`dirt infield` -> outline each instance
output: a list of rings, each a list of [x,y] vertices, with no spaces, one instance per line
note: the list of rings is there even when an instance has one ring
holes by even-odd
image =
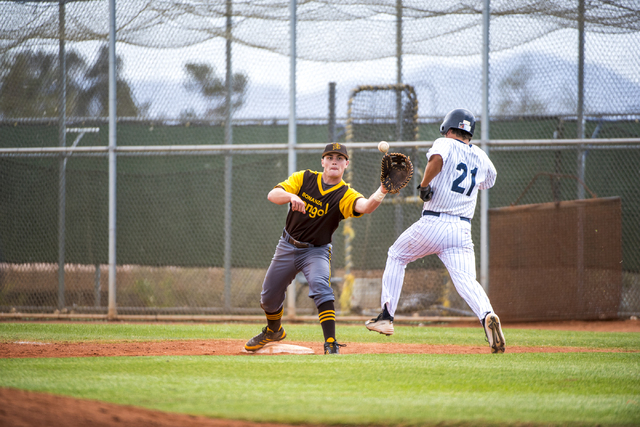
[[[76,427],[89,425],[98,426],[155,426],[159,427],[178,426],[217,427],[225,426],[236,427],[286,427],[281,424],[259,424],[243,421],[213,419],[154,411],[136,407],[118,405],[95,401],[83,401],[80,405],[77,399],[28,391],[0,388],[0,426],[29,426]],[[243,352],[244,340],[191,340],[185,341],[110,343],[82,342],[78,343],[50,343],[26,342],[0,343],[0,358],[71,357],[141,356],[189,355],[234,355],[246,357],[264,357]],[[344,354],[377,354],[381,353],[426,354],[490,354],[488,345],[478,346],[366,343],[348,343],[340,351]],[[620,321],[592,322],[571,321],[516,324],[504,324],[504,329],[542,329],[611,332],[640,332],[640,321]],[[507,353],[554,352],[608,352],[616,350],[560,347],[529,347],[507,346]],[[312,348],[316,354],[322,354],[322,343],[287,342]],[[476,323],[471,324],[457,323],[442,326],[447,327],[479,327]]]
[[[0,344],[0,358],[74,357],[150,356],[172,356],[203,355],[260,357],[260,356],[243,351],[244,340],[191,340],[185,341],[114,343],[107,344],[91,342],[69,343],[46,343],[30,342],[8,343]],[[345,348],[341,348],[341,354],[490,354],[490,349],[488,345],[477,346],[447,345],[364,343],[347,343]],[[537,347],[507,346],[507,353],[541,353],[594,352],[609,352],[617,350],[564,347]],[[288,344],[293,344],[311,348],[316,355],[323,353],[323,343],[317,342],[309,342],[287,341]]]
[[[245,421],[218,419],[155,411],[137,407],[119,405],[97,401],[83,400],[43,393],[32,392],[21,390],[0,388],[0,426],[7,427],[116,427],[179,427],[183,426],[196,427],[289,427],[282,424],[253,423]]]
[[[129,342],[117,343],[80,342],[66,343],[22,342],[0,343],[0,358],[67,357],[86,357],[192,355],[221,355],[256,356],[243,351],[244,340],[187,340],[180,341]],[[341,354],[377,354],[386,353],[409,354],[476,354],[491,353],[488,345],[465,346],[452,344],[446,345],[363,343],[347,343],[347,346],[341,349]],[[640,332],[640,321],[625,320],[596,322],[578,321],[523,323],[503,324],[504,329],[540,329],[608,332]],[[600,352],[612,350],[563,347],[525,347],[507,345],[507,353],[523,353],[544,352],[548,353],[569,352]],[[323,344],[319,342],[300,342],[287,340],[287,344],[294,344],[312,348],[315,354],[323,354]],[[478,323],[465,323],[457,322],[436,326],[441,327],[479,327]]]

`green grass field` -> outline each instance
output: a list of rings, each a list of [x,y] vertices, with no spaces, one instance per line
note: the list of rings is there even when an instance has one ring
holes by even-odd
[[[506,353],[502,355],[478,354],[467,355],[401,354],[318,356],[205,356],[0,359],[0,386],[45,392],[180,413],[267,422],[341,424],[353,425],[640,425],[640,352],[562,353],[510,353]],[[0,342],[30,341],[103,342],[204,339],[246,339],[260,330],[258,325],[226,324],[151,324],[0,323]],[[640,351],[640,334],[505,329],[508,346],[560,346],[609,348],[630,351]],[[484,337],[480,328],[410,327],[397,326],[395,336],[387,337],[368,332],[360,326],[338,325],[339,340],[345,342],[374,342],[483,345]],[[318,325],[286,325],[291,341],[321,341],[321,331]]]

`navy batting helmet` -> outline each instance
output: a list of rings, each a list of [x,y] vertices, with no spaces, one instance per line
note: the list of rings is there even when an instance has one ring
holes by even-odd
[[[454,109],[446,115],[440,127],[440,134],[445,135],[449,129],[454,128],[460,129],[468,133],[473,137],[476,121],[474,115],[469,111],[465,109]]]

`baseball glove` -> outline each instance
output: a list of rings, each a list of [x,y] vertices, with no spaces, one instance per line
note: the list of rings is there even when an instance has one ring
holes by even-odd
[[[388,153],[383,156],[381,163],[381,182],[383,186],[388,192],[393,194],[397,193],[408,184],[412,177],[413,173],[413,166],[408,156],[400,153]]]

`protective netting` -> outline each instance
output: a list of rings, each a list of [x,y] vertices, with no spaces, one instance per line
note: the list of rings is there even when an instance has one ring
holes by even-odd
[[[177,48],[191,46],[214,38],[226,36],[226,18],[229,14],[237,19],[233,37],[239,43],[288,55],[289,46],[287,37],[291,3],[287,0],[260,2],[247,0],[187,2],[148,0],[131,3],[116,2],[117,40],[134,45],[155,48]],[[335,62],[369,60],[395,55],[394,41],[398,2],[386,0],[350,1],[300,1],[297,7],[298,34],[302,42],[297,55],[305,59]],[[483,2],[478,0],[452,4],[434,0],[404,1],[399,4],[408,47],[403,50],[408,54],[425,54],[443,56],[479,54],[482,41],[473,34],[480,30]],[[490,5],[493,19],[492,30],[496,38],[492,43],[492,50],[501,51],[530,42],[554,31],[577,27],[580,0],[532,1],[493,1]],[[59,37],[58,2],[21,2],[3,1],[4,16],[2,36],[4,49],[16,47],[28,39],[55,39]],[[591,32],[609,34],[629,33],[640,30],[638,3],[632,0],[592,0],[585,3],[584,24]],[[83,41],[106,39],[108,32],[108,1],[71,1],[66,1],[66,32],[68,40]],[[318,37],[318,29],[326,33]]]
[[[640,4],[633,0],[492,1],[489,30],[489,140],[559,139],[558,146],[488,145],[500,176],[490,194],[491,208],[513,204],[535,176],[542,172],[579,176],[598,197],[622,197],[622,284],[620,314],[640,313],[639,196],[635,182],[638,160],[638,145],[588,146],[588,139],[640,138]],[[266,202],[266,192],[289,174],[286,152],[259,149],[252,153],[234,152],[231,164],[223,152],[117,155],[117,298],[119,312],[259,313],[259,288],[283,225],[286,209]],[[290,1],[167,1],[116,2],[117,108],[117,145],[126,146],[287,143],[289,137]],[[299,144],[347,140],[349,97],[363,87],[405,86],[399,110],[395,91],[379,91],[351,113],[359,122],[350,141],[431,141],[437,137],[440,120],[450,109],[464,107],[480,116],[482,100],[483,1],[324,1],[297,2],[296,87],[297,140]],[[68,157],[0,153],[0,310],[47,311],[54,309],[105,312],[107,303],[108,169],[105,152]],[[53,147],[61,146],[100,147],[108,146],[108,0],[84,1],[0,1],[0,148]],[[369,314],[378,310],[379,283],[387,250],[399,233],[414,221],[419,210],[414,183],[372,215],[354,221],[349,271],[354,277],[350,311]],[[399,314],[470,314],[436,257],[409,266]],[[369,149],[354,149],[350,180],[365,196],[375,191],[381,158],[373,143]],[[552,187],[539,178],[518,203],[541,203],[582,197],[575,183],[557,179]],[[344,228],[334,234],[335,286],[340,292],[345,269]],[[425,146],[410,145],[397,148],[412,157],[418,180],[425,165]],[[319,152],[297,154],[297,169],[319,168]],[[313,310],[304,286],[299,286],[298,306],[302,314]],[[60,290],[59,251],[64,242],[65,288]],[[585,147],[563,146],[561,140],[585,136]],[[231,197],[225,192],[225,171],[232,166]],[[477,212],[473,224],[474,241],[479,244],[479,216]],[[579,50],[580,28],[584,27],[584,67]],[[61,171],[65,171],[64,202],[61,207]],[[227,98],[231,100],[231,127],[227,127]],[[230,230],[232,244],[227,250],[225,237]],[[475,141],[481,136],[482,122],[478,122]],[[339,132],[332,132],[331,111]],[[224,208],[231,203],[231,223]],[[60,218],[65,218],[62,236]]]
[[[218,153],[192,153],[120,155],[118,159],[117,260],[117,300],[119,313],[259,314],[260,287],[285,221],[287,207],[274,205],[265,199],[269,190],[287,176],[287,158],[283,151],[257,150],[253,153],[237,152],[232,156],[231,241],[229,270],[225,269],[225,156]],[[107,199],[108,169],[105,154],[71,156],[66,166],[66,210],[65,269],[62,307],[60,303],[58,267],[58,202],[59,158],[7,155],[0,157],[0,230],[2,254],[0,285],[0,310],[25,312],[62,310],[105,313],[107,302]],[[341,296],[346,267],[354,277],[350,300],[350,313],[374,314],[379,308],[380,283],[388,249],[398,235],[419,217],[422,206],[413,195],[415,181],[398,195],[386,197],[384,204],[374,213],[351,221],[352,233],[347,234],[343,223],[334,235],[333,264],[334,290]],[[494,147],[489,150],[500,176],[490,194],[490,205],[496,207],[576,200],[581,187],[577,182],[579,149],[560,145],[533,147]],[[620,315],[640,314],[640,252],[636,243],[640,240],[640,205],[636,187],[627,177],[635,170],[640,154],[637,146],[589,146],[585,162],[586,198],[620,197],[621,205],[622,284],[617,298]],[[458,296],[442,264],[435,255],[409,264],[398,311],[400,315],[449,315],[470,314],[470,310]],[[379,184],[380,154],[373,143],[370,148],[350,150],[351,185],[366,195],[373,193]],[[312,314],[313,304],[301,279],[296,287],[298,314]],[[319,169],[320,151],[298,153],[299,168]],[[398,147],[398,152],[413,153],[416,170],[425,169],[427,148],[406,147]],[[471,226],[479,263],[480,219],[479,205]],[[551,224],[537,228],[539,236],[548,235]],[[491,233],[492,245],[500,237]],[[514,292],[520,285],[512,283]]]
[[[116,2],[116,54],[120,59],[118,70],[118,115],[151,120],[170,120],[178,123],[223,121],[224,116],[206,114],[223,100],[227,67],[236,78],[233,93],[242,101],[233,108],[235,121],[255,119],[265,123],[286,119],[289,113],[290,29],[289,1],[206,1],[174,2],[150,0],[138,2]],[[300,119],[327,120],[327,84],[337,82],[337,114],[344,124],[349,92],[360,85],[412,84],[420,102],[420,120],[436,120],[450,110],[463,106],[478,114],[481,109],[481,58],[483,34],[482,0],[453,3],[437,1],[384,1],[307,1],[297,4],[296,45],[297,114]],[[575,123],[579,86],[579,28],[584,25],[584,111],[586,121],[603,122],[605,131],[611,121],[638,115],[640,52],[640,6],[635,0],[584,1],[584,14],[579,13],[581,0],[551,1],[492,1],[489,30],[490,50],[490,111],[494,116],[521,117],[523,128],[537,129],[537,123],[529,123],[532,116],[562,116]],[[65,40],[67,87],[67,118],[106,116],[107,82],[108,0],[56,2],[0,1],[0,51],[2,58],[0,119],[58,117],[60,39]],[[211,92],[197,89],[197,77],[188,71],[188,64],[207,65]],[[617,131],[613,137],[630,136],[624,131]],[[539,133],[552,138],[554,129]],[[566,132],[560,135],[570,139],[577,135]],[[153,145],[153,137],[139,142]],[[213,132],[208,140],[217,141]]]

